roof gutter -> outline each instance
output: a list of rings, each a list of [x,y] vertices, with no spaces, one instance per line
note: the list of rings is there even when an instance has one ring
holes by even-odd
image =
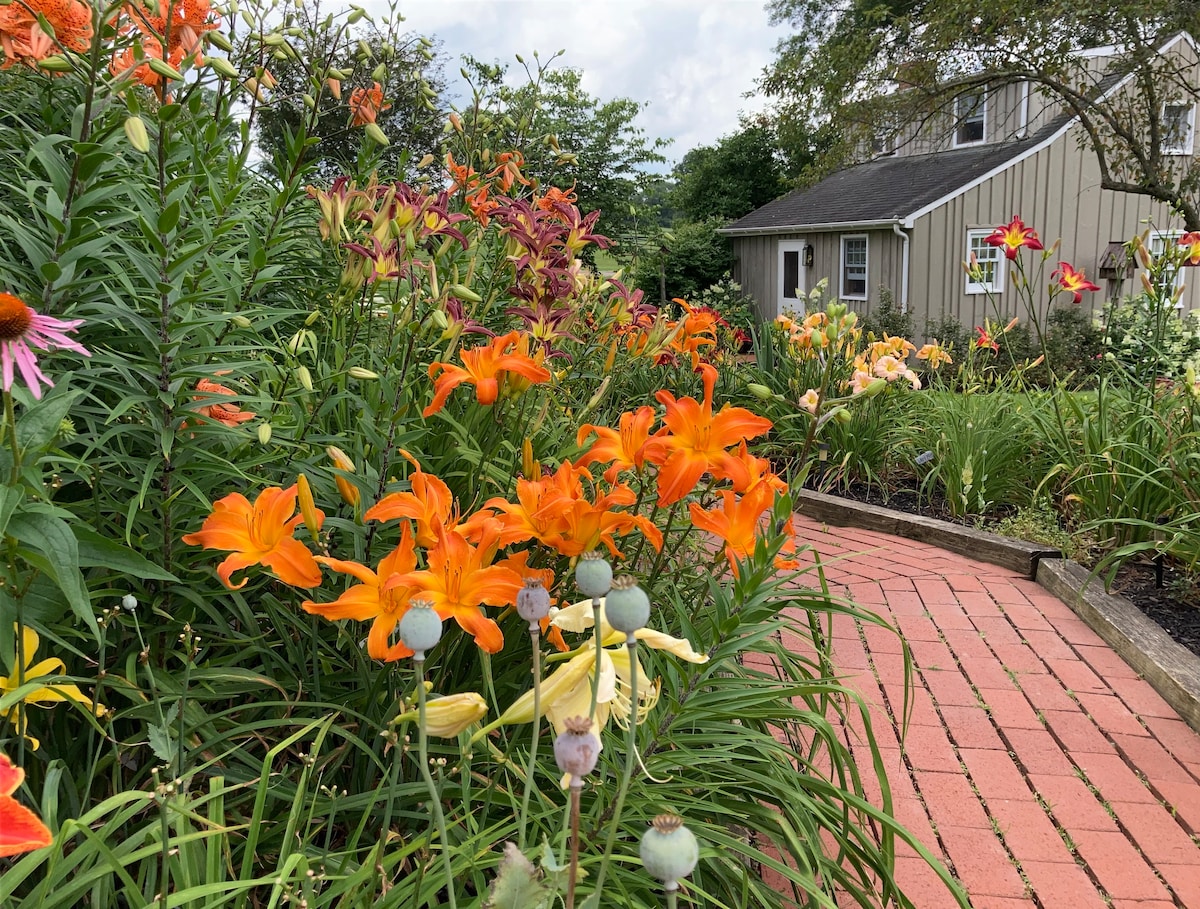
[[[871,228],[888,228],[901,223],[899,218],[890,218],[883,220],[832,222],[748,228],[739,228],[727,227],[718,229],[716,233],[732,236],[746,236],[801,232],[819,230],[857,230]]]
[[[892,223],[893,232],[902,240],[901,300],[901,314],[908,314],[909,288],[910,246],[911,237],[901,226],[899,222]]]

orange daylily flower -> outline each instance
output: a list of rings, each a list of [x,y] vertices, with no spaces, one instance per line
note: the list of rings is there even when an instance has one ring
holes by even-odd
[[[497,566],[507,568],[515,572],[523,581],[527,578],[536,578],[541,581],[544,588],[548,591],[553,589],[555,579],[553,570],[549,568],[537,569],[528,565],[529,551],[523,550],[496,562]],[[566,652],[571,649],[563,637],[561,628],[550,624],[553,616],[547,615],[539,622],[542,635],[560,652]]]
[[[202,393],[191,399],[196,402],[210,402],[194,409],[199,413],[232,428],[255,418],[257,413],[242,410],[238,405],[214,402],[211,395],[237,396],[237,392],[230,388],[202,377],[196,384],[195,390]]]
[[[947,350],[941,346],[936,338],[931,342],[926,344],[919,349],[916,354],[916,358],[928,361],[930,368],[936,369],[943,364],[952,364],[953,360]]]
[[[427,550],[437,545],[439,528],[453,530],[469,540],[477,540],[484,520],[493,516],[492,512],[485,510],[478,512],[465,522],[460,523],[457,504],[448,486],[438,477],[422,471],[418,462],[406,451],[400,449],[400,454],[410,461],[416,469],[409,478],[410,491],[389,494],[364,513],[364,520],[384,521],[401,518],[412,519],[416,528],[416,543]]]
[[[370,89],[362,87],[355,88],[351,93],[348,105],[352,116],[351,127],[363,126],[376,123],[377,115],[381,112],[390,109],[392,105],[383,103],[383,90],[381,84],[376,81]]]
[[[436,380],[434,399],[421,415],[428,417],[442,408],[452,391],[462,383],[475,384],[477,402],[482,405],[493,405],[499,396],[499,382],[505,373],[517,373],[535,384],[550,380],[551,373],[527,355],[510,352],[520,341],[520,333],[514,330],[508,334],[494,338],[489,344],[460,352],[463,368],[442,362],[430,363],[428,375]]]
[[[1178,241],[1178,245],[1185,248],[1183,255],[1183,264],[1189,266],[1195,266],[1200,265],[1200,231],[1194,231],[1183,234]]]
[[[485,501],[484,508],[497,510],[501,513],[496,517],[502,527],[498,545],[504,546],[533,539],[544,541],[555,537],[559,532],[563,512],[573,500],[582,495],[581,477],[592,475],[584,467],[573,465],[565,459],[554,473],[534,479],[519,478],[516,483],[516,504],[498,497]]]
[[[714,416],[712,398],[718,373],[710,364],[701,364],[700,371],[704,387],[704,398],[702,404],[689,396],[678,400],[669,391],[661,390],[655,396],[667,408],[663,420],[670,434],[653,437],[646,444],[646,459],[659,465],[659,505],[670,505],[688,495],[706,472],[718,473],[730,470],[729,463],[733,458],[726,450],[740,442],[767,433],[773,425],[769,419],[758,416],[743,408],[726,405]]]
[[[451,178],[451,184],[447,192],[454,193],[461,189],[474,189],[480,182],[480,178],[475,170],[468,164],[459,165],[455,160],[452,152],[447,154],[445,161],[446,168]]]
[[[490,564],[498,546],[498,522],[489,522],[484,528],[478,546],[473,546],[458,534],[440,527],[438,544],[427,553],[428,569],[399,576],[396,583],[414,587],[414,597],[429,601],[443,620],[453,618],[462,629],[473,636],[477,645],[489,653],[498,653],[504,646],[503,634],[495,621],[485,616],[482,610],[482,605],[501,606],[515,603],[515,598],[523,583],[521,577],[511,569]]]
[[[734,492],[746,494],[762,484],[781,492],[787,492],[787,483],[772,471],[770,461],[753,455],[749,451],[747,443],[743,441],[721,468],[718,479],[727,479],[732,482]]]
[[[50,846],[53,838],[51,832],[41,820],[30,810],[13,798],[13,793],[20,787],[25,775],[24,770],[14,765],[6,755],[0,753],[0,857],[7,857]]]
[[[399,580],[414,571],[417,563],[412,532],[407,523],[402,529],[400,542],[395,550],[381,559],[377,570],[373,571],[360,563],[319,556],[315,560],[338,572],[348,574],[363,582],[348,588],[335,602],[322,604],[306,600],[301,604],[304,611],[330,620],[351,619],[359,621],[374,620],[366,641],[368,653],[372,658],[390,662],[411,656],[413,651],[400,642],[389,644],[391,636],[400,620],[408,610],[415,588]]]
[[[984,239],[984,243],[991,246],[1003,248],[1005,256],[1010,260],[1015,260],[1020,248],[1024,247],[1034,250],[1040,250],[1044,248],[1038,237],[1036,230],[1026,227],[1019,217],[1015,216],[1009,224],[996,227],[992,234]]]
[[[644,405],[635,411],[622,413],[618,430],[591,424],[582,425],[577,434],[577,445],[581,445],[590,435],[595,434],[596,439],[589,448],[577,461],[577,466],[584,467],[594,463],[611,463],[603,475],[607,482],[614,483],[620,471],[631,469],[641,472],[645,459],[645,446],[650,437],[650,428],[656,419],[654,409],[648,405]]]
[[[721,320],[720,314],[711,309],[703,307],[694,308],[682,299],[675,298],[674,302],[678,303],[684,310],[686,314],[679,324],[679,331],[675,334],[670,343],[671,348],[690,357],[694,369],[700,365],[700,347],[717,345],[716,328]]]
[[[752,555],[758,538],[763,514],[770,508],[775,496],[774,490],[768,484],[760,484],[740,498],[729,489],[721,492],[722,504],[720,508],[705,511],[696,503],[689,503],[689,509],[693,524],[698,528],[709,532],[725,541],[725,553],[734,575],[738,576],[737,560],[746,558]],[[797,561],[777,557],[776,566],[780,568],[795,567]],[[783,545],[780,556],[795,551],[795,543],[793,538]]]
[[[290,488],[269,487],[263,490],[252,505],[241,493],[232,493],[214,503],[213,512],[204,520],[201,530],[182,537],[183,543],[232,552],[216,571],[228,589],[239,589],[247,583],[246,577],[237,585],[231,582],[231,573],[259,563],[272,570],[284,582],[294,586],[312,588],[321,582],[320,568],[309,550],[292,536],[303,515],[295,514],[298,486],[293,484]]]
[[[1061,261],[1058,268],[1052,274],[1052,278],[1056,278],[1061,288],[1073,294],[1073,303],[1080,303],[1082,299],[1082,291],[1095,292],[1101,290],[1099,286],[1087,280],[1082,270],[1077,271],[1069,264]]]

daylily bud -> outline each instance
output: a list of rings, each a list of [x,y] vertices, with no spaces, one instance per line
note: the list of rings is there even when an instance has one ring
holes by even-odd
[[[259,78],[261,86],[268,90],[272,90],[276,87],[277,83],[275,78],[269,69],[264,68]]]
[[[761,400],[768,400],[774,397],[774,392],[767,386],[757,383],[749,383],[746,388],[753,396]]]
[[[310,372],[306,366],[302,365],[296,368],[296,376],[301,385],[306,391],[311,392],[314,390],[314,384]]]
[[[323,522],[323,513],[317,509],[309,483],[305,474],[301,473],[297,476],[298,500],[302,517],[311,537],[316,540]]]
[[[149,150],[150,142],[145,124],[140,116],[133,115],[125,119],[123,126],[126,136],[130,143],[137,151],[144,153]]]
[[[382,83],[386,81],[387,73],[387,65],[384,63],[380,63],[372,72],[372,78],[374,82]]]
[[[540,472],[535,458],[531,439],[527,435],[522,442],[522,468],[523,476],[529,478],[538,476]]]
[[[314,97],[307,93],[302,96],[303,103],[310,110],[316,109],[316,101]]]
[[[297,355],[304,346],[305,336],[305,332],[301,330],[292,335],[286,343],[287,350],[293,355]]]
[[[55,54],[44,58],[37,63],[38,68],[50,72],[70,72],[74,68],[70,60],[61,54]]]
[[[368,136],[379,145],[388,146],[391,142],[376,123],[369,123],[365,125],[365,131]]]
[[[305,327],[310,327],[321,318],[321,313],[319,310],[315,310],[307,316],[304,323]],[[312,333],[306,333],[310,335]]]
[[[233,51],[233,45],[225,35],[220,30],[212,30],[205,35],[207,41],[221,50],[228,53]]]
[[[373,371],[360,367],[355,366],[347,369],[347,374],[352,378],[359,380],[377,380],[380,376]]]
[[[464,285],[457,283],[451,283],[448,289],[451,294],[469,302],[477,303],[482,302],[482,297],[477,293]]]
[[[439,738],[453,738],[486,715],[488,709],[484,698],[476,692],[464,692],[428,700],[426,708],[426,733]],[[414,710],[399,714],[392,722],[415,721],[419,715],[418,711]]]
[[[431,318],[435,326],[439,329],[443,331],[449,327],[449,320],[445,312],[439,309],[434,309],[431,314]]]
[[[250,319],[240,314],[234,314],[230,316],[230,322],[239,328],[248,329],[252,327],[252,323]]]
[[[329,76],[326,81],[326,86],[335,100],[341,100],[342,95],[341,86],[341,80],[332,76]]]
[[[171,66],[160,58],[152,57],[147,61],[151,70],[163,78],[175,81],[183,81],[184,77],[178,70]]]
[[[872,397],[877,395],[883,391],[887,385],[887,380],[883,378],[875,378],[866,388],[862,394],[866,397]]]
[[[272,428],[270,423],[265,422],[259,425],[257,432],[258,441],[262,445],[268,444],[272,436]]]
[[[354,507],[358,506],[361,497],[358,488],[343,477],[335,474],[335,482],[341,496],[346,503]],[[337,446],[329,446],[325,451],[337,468],[347,473],[356,473],[354,462]],[[409,644],[412,649],[418,649]]]

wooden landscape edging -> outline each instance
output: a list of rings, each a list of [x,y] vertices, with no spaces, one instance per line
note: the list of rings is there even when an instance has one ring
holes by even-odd
[[[1064,602],[1150,684],[1190,727],[1200,733],[1200,658],[1174,641],[1164,630],[1127,599],[1104,592],[1102,583],[1083,567],[1061,557],[1060,551],[942,521],[806,490],[793,492],[794,505],[801,514],[830,524],[872,530],[922,542],[1024,574]]]

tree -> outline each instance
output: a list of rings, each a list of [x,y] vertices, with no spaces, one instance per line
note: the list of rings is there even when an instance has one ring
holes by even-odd
[[[778,197],[788,188],[783,172],[783,159],[774,132],[765,120],[743,124],[740,130],[719,140],[715,146],[700,146],[688,152],[675,168],[673,174],[676,184],[672,197],[677,209],[690,220],[701,221],[712,218],[736,219]]]
[[[289,10],[299,31],[295,55],[271,61],[270,70],[275,83],[268,100],[257,112],[258,137],[269,160],[275,160],[290,136],[296,136],[302,128],[315,142],[305,152],[303,160],[315,166],[317,179],[326,182],[353,169],[365,143],[364,129],[352,126],[348,102],[355,88],[369,89],[376,81],[380,83],[386,108],[377,113],[375,122],[389,140],[388,146],[376,149],[381,177],[411,179],[417,175],[416,163],[427,153],[435,153],[440,145],[445,114],[436,102],[445,89],[441,60],[433,40],[410,34],[399,34],[391,23],[369,24],[356,32],[343,18],[321,17],[319,9],[299,6]],[[332,82],[326,79],[331,70],[343,77]],[[306,99],[314,99],[317,107],[314,112]]]
[[[734,258],[729,240],[716,231],[727,222],[722,217],[703,221],[678,223],[673,230],[662,233],[662,245],[658,250],[639,257],[634,275],[634,283],[652,300],[679,298],[694,299],[701,292],[719,281],[733,266]]]
[[[631,207],[656,177],[648,168],[666,162],[660,150],[668,144],[663,139],[650,139],[634,122],[645,104],[624,97],[602,102],[581,89],[582,71],[573,68],[551,68],[556,56],[531,68],[518,56],[518,62],[526,68],[527,81],[515,88],[505,82],[507,68],[467,58],[464,70],[475,89],[472,105],[462,113],[465,122],[483,116],[500,125],[499,146],[522,152],[525,160],[524,175],[542,184],[574,189],[581,211],[602,210],[601,233],[619,237],[632,223]]]
[[[1171,206],[1192,230],[1200,229],[1200,165],[1172,154],[1172,125],[1168,102],[1200,97],[1185,59],[1161,52],[1168,38],[1182,31],[1200,32],[1200,0],[1043,0],[797,0],[769,0],[772,22],[789,24],[796,33],[780,42],[760,87],[778,100],[784,121],[831,124],[843,139],[838,151],[844,155],[871,137],[881,122],[908,123],[947,109],[964,92],[1026,81],[1076,117],[1100,167],[1103,188],[1149,196]],[[1079,54],[1082,48],[1112,46],[1108,66],[1096,67],[1097,57]],[[1121,90],[1110,90],[1128,77]]]

